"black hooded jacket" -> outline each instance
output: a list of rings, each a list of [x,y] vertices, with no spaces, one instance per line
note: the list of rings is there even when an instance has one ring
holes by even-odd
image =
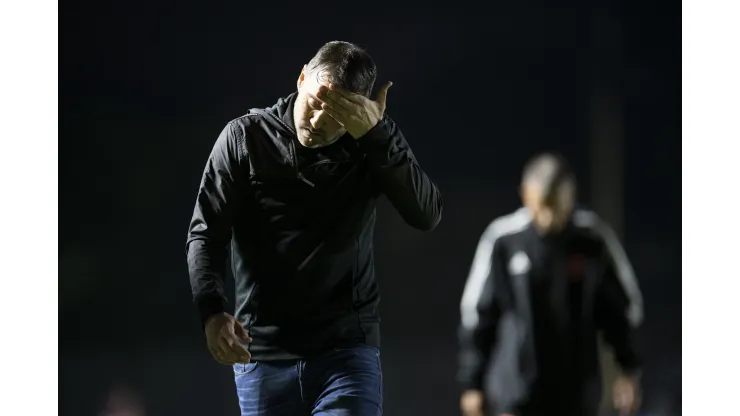
[[[356,342],[379,346],[378,291],[374,274],[373,241],[377,198],[384,194],[408,224],[420,230],[432,230],[441,219],[442,201],[438,188],[422,170],[397,125],[387,115],[359,140],[346,135],[329,146],[312,150],[297,143],[293,117],[296,92],[267,109],[255,109],[227,124],[217,140],[205,167],[188,233],[186,248],[193,297],[203,323],[211,314],[229,310],[223,288],[223,278],[229,252],[235,284],[235,316],[254,339],[249,348],[254,360],[300,358],[333,347]]]
[[[602,333],[606,342],[612,347],[617,362],[625,373],[637,374],[641,363],[634,347],[633,332],[642,320],[643,301],[639,286],[629,261],[613,230],[593,212],[582,208],[575,209],[567,228],[556,236],[542,236],[535,230],[528,210],[523,208],[491,223],[481,237],[461,303],[459,380],[464,390],[483,390],[498,413],[569,415],[596,414],[600,398],[601,380],[596,334]]]

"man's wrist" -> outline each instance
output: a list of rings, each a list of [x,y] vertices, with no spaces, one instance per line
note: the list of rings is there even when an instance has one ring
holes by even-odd
[[[640,381],[642,374],[642,372],[640,368],[623,368],[621,372],[621,376],[624,377]]]
[[[460,394],[461,393],[462,394],[473,391],[483,391],[483,387],[481,383],[474,381],[470,380],[466,380],[459,383]]]
[[[387,131],[385,117],[380,120],[370,129],[364,134],[356,139],[358,144],[364,149],[368,150],[381,144],[384,144],[388,142],[390,138],[389,132]]]
[[[226,301],[219,297],[208,297],[200,300],[197,304],[199,314],[203,328],[205,328],[207,321],[214,316],[218,314],[222,313],[226,311]]]
[[[204,327],[208,327],[209,324],[214,320],[224,315],[224,312],[216,312],[205,318],[203,322]]]

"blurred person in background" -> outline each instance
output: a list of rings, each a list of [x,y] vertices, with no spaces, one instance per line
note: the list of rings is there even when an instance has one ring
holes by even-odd
[[[623,416],[637,411],[640,364],[633,346],[633,329],[642,321],[642,297],[631,266],[613,230],[594,213],[576,206],[576,180],[566,161],[557,154],[542,154],[530,161],[524,169],[521,187],[521,195],[524,207],[491,223],[481,237],[461,301],[459,381],[462,385],[461,409],[464,416],[478,416],[486,414],[527,416],[538,415],[595,416],[598,412],[602,386],[597,333],[602,333],[622,371],[614,386],[614,405]]]
[[[441,218],[442,202],[439,190],[419,165],[397,124],[385,112],[389,82],[380,88],[374,99],[370,98],[376,76],[376,66],[366,51],[351,43],[336,41],[325,44],[300,72],[296,92],[278,100],[272,107],[254,110],[228,123],[214,145],[201,180],[187,240],[187,257],[193,296],[204,325],[208,348],[217,362],[233,366],[242,415],[380,415],[382,411],[382,383],[379,348],[378,290],[374,274],[373,243],[377,199],[384,194],[408,224],[420,230],[433,230]],[[229,243],[236,291],[235,316],[231,315],[222,289]]]

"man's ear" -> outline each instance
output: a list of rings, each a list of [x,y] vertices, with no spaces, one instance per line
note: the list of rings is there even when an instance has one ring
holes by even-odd
[[[300,89],[302,85],[305,80],[306,65],[304,65],[300,73],[299,77],[297,81],[297,89]]]

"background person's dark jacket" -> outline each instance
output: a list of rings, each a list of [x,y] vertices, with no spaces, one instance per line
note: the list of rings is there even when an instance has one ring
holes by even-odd
[[[205,167],[189,229],[186,249],[193,296],[203,321],[216,312],[229,311],[223,289],[223,279],[229,244],[236,292],[235,316],[255,340],[249,347],[254,360],[298,358],[340,344],[356,342],[379,345],[378,291],[374,275],[373,233],[376,216],[375,204],[378,197],[384,194],[407,222],[419,230],[432,230],[441,219],[442,201],[437,187],[421,169],[397,125],[387,115],[364,136],[356,140],[347,134],[331,145],[320,149],[308,149],[297,143],[293,118],[294,93],[270,108],[253,110],[228,124],[217,140]]]
[[[551,414],[596,414],[601,395],[600,370],[596,332],[603,332],[605,340],[613,347],[617,361],[625,372],[637,372],[639,363],[632,344],[632,329],[642,321],[642,298],[630,264],[613,231],[592,212],[577,208],[565,232],[556,237],[542,237],[536,232],[526,208],[491,222],[480,240],[461,304],[459,380],[463,389],[483,390],[491,403],[501,413],[515,413],[529,409],[544,410]]]

